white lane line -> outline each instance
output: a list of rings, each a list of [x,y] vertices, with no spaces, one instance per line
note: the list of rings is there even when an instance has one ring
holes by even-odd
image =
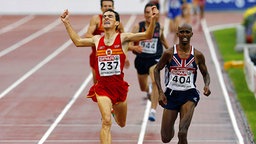
[[[52,23],[42,29],[41,29],[38,31],[34,33],[22,40],[9,47],[5,49],[0,52],[0,58],[5,55],[9,53],[23,45],[36,38],[49,31],[61,23],[62,22],[58,19],[56,20]]]
[[[217,25],[209,27],[209,31],[214,31],[224,29],[230,28],[234,28],[242,24],[238,23],[233,23],[231,24],[227,24]]]
[[[124,30],[125,28],[125,32],[128,32],[130,28],[131,28],[135,21],[137,16],[136,15],[132,15],[129,19],[127,23],[126,24]]]
[[[74,103],[77,99],[84,89],[92,79],[92,73],[90,73],[88,77],[85,80],[78,90],[67,105],[65,107],[57,118],[47,131],[37,144],[43,144],[47,138],[48,138],[51,133],[62,119]]]
[[[31,70],[26,73],[20,78],[6,89],[0,94],[0,99],[2,98],[12,90],[25,80],[34,73],[46,64],[55,57],[63,51],[71,44],[73,43],[71,42],[73,41],[69,40],[66,42],[52,53],[52,54],[47,57],[42,61],[34,67]],[[85,33],[86,30],[88,26],[88,24],[84,29],[79,32],[80,35]],[[58,21],[60,22],[59,18],[58,20],[54,21],[56,22]]]
[[[33,15],[29,15],[25,17],[16,22],[9,25],[5,27],[0,29],[0,35],[9,31],[25,23],[34,18],[34,16]]]
[[[148,99],[147,101],[146,108],[144,114],[143,121],[142,122],[141,129],[138,140],[137,144],[143,144],[145,134],[148,120],[150,110],[151,106],[151,103]]]
[[[239,142],[239,144],[244,144],[244,141],[240,131],[238,127],[238,125],[232,107],[227,90],[226,86],[224,82],[223,76],[221,70],[219,62],[217,58],[216,53],[215,51],[213,42],[210,36],[211,36],[209,29],[207,28],[207,24],[205,19],[201,21],[201,23],[203,27],[204,34],[207,41],[208,45],[211,55],[213,61],[216,69],[217,73],[221,88],[223,92],[225,100],[227,107],[231,120],[233,127]]]

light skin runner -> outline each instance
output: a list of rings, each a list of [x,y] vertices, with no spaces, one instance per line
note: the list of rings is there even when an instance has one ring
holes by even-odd
[[[194,18],[193,23],[196,23],[198,18],[197,17],[199,11],[199,29],[201,32],[202,28],[201,21],[202,20],[204,19],[204,15],[205,7],[206,0],[193,0],[193,4]]]
[[[86,34],[85,32],[85,37],[88,38],[93,37],[95,35],[103,35],[104,33],[104,29],[102,23],[102,14],[98,14],[100,15],[95,15],[91,18],[89,27],[88,28]],[[101,11],[102,13],[109,9],[114,9],[114,1],[112,0],[101,0],[100,3],[101,7]],[[96,62],[95,59],[95,49],[96,48],[92,47],[92,53],[90,55],[90,63],[91,69],[93,76],[93,81],[95,84],[97,80],[96,79],[95,70],[94,66]],[[124,28],[122,23],[120,23],[118,27],[118,31],[120,32],[124,32]],[[127,58],[126,60],[126,68],[128,68],[130,64]]]
[[[74,44],[78,47],[84,47],[95,46],[97,50],[98,65],[101,66],[105,64],[110,67],[99,67],[96,74],[100,75],[98,82],[91,87],[89,94],[94,93],[90,97],[95,101],[97,101],[98,107],[100,111],[102,119],[102,126],[100,132],[100,140],[101,144],[112,144],[111,129],[112,122],[111,115],[111,109],[114,108],[114,118],[116,122],[120,127],[124,127],[126,125],[127,107],[127,103],[126,99],[128,91],[128,84],[124,80],[124,75],[122,70],[125,62],[124,58],[128,48],[128,43],[134,41],[138,41],[152,38],[157,17],[160,14],[156,7],[152,7],[152,19],[151,23],[148,28],[145,32],[135,33],[120,33],[116,31],[116,29],[120,23],[119,17],[118,13],[110,9],[103,13],[103,18],[104,36],[96,35],[90,38],[81,38],[73,29],[70,23],[69,18],[69,13],[66,9],[60,17],[70,37]],[[114,71],[107,71],[103,68],[106,68]],[[112,53],[116,53],[116,55],[112,55]],[[110,58],[115,57],[115,60]],[[104,50],[106,46],[108,49]],[[116,59],[120,57],[123,59]],[[112,64],[119,64],[117,65],[110,65]],[[105,62],[104,60],[110,60]],[[115,69],[116,67],[120,69]],[[114,83],[113,85],[110,83]]]
[[[182,4],[182,16],[185,21],[185,23],[190,24],[191,22],[191,17],[192,5],[193,1],[192,3],[193,0],[181,0]]]
[[[163,52],[163,45],[166,49],[169,48],[168,42],[167,42],[163,32],[164,28],[157,21],[157,24],[155,28],[155,36],[150,40],[142,41],[138,43],[130,43],[129,48],[132,49],[141,49],[140,53],[137,51],[133,52],[136,54],[135,62],[134,60],[136,71],[137,69],[137,76],[139,83],[140,87],[140,91],[147,92],[147,95],[151,101],[151,108],[149,116],[149,120],[151,121],[155,121],[156,120],[155,116],[158,103],[158,93],[154,78],[154,69],[157,63]],[[145,20],[142,21],[134,26],[132,32],[139,32],[145,30],[149,26],[151,19],[151,15],[150,11],[153,4],[149,3],[145,5],[144,12],[144,16]],[[151,80],[151,84],[149,84],[148,80],[149,76]]]
[[[160,0],[149,0],[148,3],[150,3],[156,6],[159,11],[160,11]],[[144,2],[146,0],[141,0],[141,2]],[[160,17],[160,15],[157,20],[158,22]]]
[[[179,39],[179,43],[171,48],[165,51],[155,69],[155,80],[158,88],[159,94],[159,104],[164,108],[162,117],[161,130],[161,137],[163,143],[169,143],[174,136],[174,125],[177,118],[178,114],[180,115],[178,137],[178,144],[188,144],[187,135],[188,131],[193,115],[196,106],[200,98],[199,93],[197,89],[195,84],[197,72],[196,72],[198,67],[203,77],[204,84],[203,93],[205,96],[209,96],[211,93],[209,86],[210,84],[210,76],[208,72],[207,67],[205,63],[205,57],[201,52],[190,45],[190,39],[193,34],[191,25],[185,24],[180,26],[179,25],[177,35]],[[165,93],[161,86],[160,71],[164,68],[166,68],[165,81]]]
[[[166,16],[169,20],[169,30],[170,34],[174,35],[173,36],[173,42],[175,45],[178,41],[178,38],[176,34],[178,26],[181,24],[182,20],[182,9],[181,0],[164,0],[164,5],[167,5],[167,10],[165,9],[166,7],[164,7],[164,10],[166,12]]]

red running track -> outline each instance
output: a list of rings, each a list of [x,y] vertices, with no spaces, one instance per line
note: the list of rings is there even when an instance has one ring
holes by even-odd
[[[99,143],[99,132],[101,125],[100,114],[96,104],[89,99],[84,98],[92,83],[88,59],[91,49],[89,48],[77,48],[71,43],[63,25],[57,16],[37,15],[33,16],[21,15],[14,15],[10,16],[2,15],[0,26],[0,77],[1,81],[0,86],[0,144],[32,144],[36,143],[53,144],[94,144]],[[217,75],[206,40],[202,31],[198,31],[194,24],[194,35],[191,42],[206,55],[208,65],[212,81],[211,83],[212,95],[207,98],[201,95],[201,100],[197,106],[188,137],[190,144],[232,144],[239,143],[239,139],[232,124],[223,93],[220,86]],[[141,144],[158,144],[162,143],[160,137],[160,128],[162,108],[158,106],[156,122],[149,122],[144,120],[145,112],[147,107],[148,101],[144,100],[145,94],[140,92],[137,80],[136,72],[133,64],[134,54],[128,53],[131,65],[130,68],[125,70],[126,78],[130,85],[130,89],[128,97],[128,111],[127,126],[124,128],[119,128],[114,121],[112,131],[113,144]],[[206,13],[206,21],[208,26],[241,22],[242,18],[242,13]],[[83,35],[85,29],[89,22],[91,15],[71,15],[71,22],[76,31]],[[143,15],[122,15],[121,19],[127,31],[131,30],[131,24],[136,23],[143,19]],[[240,130],[246,144],[246,137],[240,115],[233,104],[234,113],[235,112]],[[203,80],[199,75],[197,83],[199,90],[202,91]],[[229,15],[228,19],[220,19],[220,15],[225,15]],[[171,144],[177,143],[177,132]],[[169,40],[172,36],[167,34]],[[161,21],[164,25],[164,17]],[[234,104],[234,99],[230,101]]]

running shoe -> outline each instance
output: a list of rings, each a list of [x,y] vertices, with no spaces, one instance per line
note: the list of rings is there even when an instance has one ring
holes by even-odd
[[[151,111],[149,114],[149,116],[148,120],[154,122],[156,119],[155,114],[156,113]]]

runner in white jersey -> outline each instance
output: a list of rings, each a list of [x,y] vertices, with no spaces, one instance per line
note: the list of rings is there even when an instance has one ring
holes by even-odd
[[[158,88],[159,94],[159,104],[164,108],[163,113],[161,127],[161,133],[162,143],[169,143],[174,136],[174,125],[179,113],[180,116],[178,136],[179,141],[177,142],[180,144],[188,144],[187,137],[188,130],[193,116],[194,110],[200,98],[199,93],[195,85],[198,67],[203,77],[204,83],[204,95],[209,96],[211,93],[209,86],[210,82],[210,76],[208,72],[207,67],[205,63],[205,58],[203,54],[192,46],[190,44],[190,40],[193,35],[192,28],[189,24],[184,24],[178,27],[177,35],[179,39],[179,43],[171,48],[167,49],[163,54],[161,58],[154,71],[155,79]],[[164,68],[166,68],[166,87],[164,92],[161,86],[160,75],[160,71]]]
[[[178,46],[174,45],[174,51],[172,61],[166,65],[165,69],[166,75],[165,81],[167,89],[168,88],[174,90],[184,91],[187,90],[194,88],[196,88],[195,84],[197,73],[197,65],[195,61],[194,54],[194,50],[195,50],[193,46],[191,46],[190,51],[189,49],[190,53],[189,57],[185,58],[181,58],[178,53],[177,47]]]

